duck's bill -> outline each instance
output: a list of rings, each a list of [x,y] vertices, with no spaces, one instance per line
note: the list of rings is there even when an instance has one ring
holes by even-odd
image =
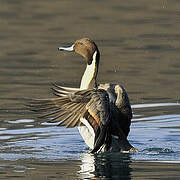
[[[68,47],[59,47],[58,50],[63,51],[74,51],[74,43],[72,46]]]

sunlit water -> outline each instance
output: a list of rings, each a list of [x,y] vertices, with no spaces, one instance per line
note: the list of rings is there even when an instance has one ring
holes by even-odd
[[[169,1],[165,0],[160,1],[152,0],[148,4],[146,0],[134,1],[80,1],[63,1],[56,0],[52,1],[38,0],[27,1],[23,0],[0,0],[0,7],[0,100],[0,179],[87,179],[91,178],[106,179],[180,179],[180,90],[180,59],[179,31],[180,27],[179,18],[180,1],[174,0]],[[61,45],[71,45],[73,41],[83,37],[89,37],[95,40],[99,47],[101,54],[101,58],[98,81],[102,83],[109,82],[115,82],[123,85],[128,92],[133,109],[134,116],[131,127],[131,131],[128,137],[132,144],[139,149],[138,153],[127,154],[113,153],[106,153],[95,155],[90,154],[87,147],[76,129],[68,129],[47,123],[42,119],[38,119],[24,107],[25,98],[45,98],[53,96],[50,90],[52,81],[64,85],[78,87],[84,69],[85,63],[81,57],[72,53],[61,53],[56,50]]]

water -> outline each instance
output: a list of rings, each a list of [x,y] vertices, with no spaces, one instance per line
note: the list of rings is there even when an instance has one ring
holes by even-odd
[[[100,179],[180,179],[180,113],[179,94],[180,84],[179,41],[180,37],[179,32],[180,27],[179,20],[179,15],[180,2],[175,0],[152,1],[148,4],[145,0],[116,2],[108,1],[72,1],[52,1],[37,0],[28,1],[18,0],[14,1],[6,0],[0,0],[0,7],[0,50],[0,122],[0,179],[88,179],[93,178]],[[77,129],[68,129],[47,123],[43,120],[37,120],[33,114],[24,108],[25,98],[42,98],[53,97],[50,89],[52,81],[64,85],[78,87],[85,63],[81,57],[72,53],[57,52],[57,48],[61,45],[70,45],[73,41],[83,37],[89,37],[95,40],[101,52],[101,60],[98,80],[102,82],[116,82],[124,85],[128,92],[133,109],[134,116],[129,137],[130,142],[141,152],[130,154],[108,153],[97,155],[89,154],[88,149],[79,135]]]

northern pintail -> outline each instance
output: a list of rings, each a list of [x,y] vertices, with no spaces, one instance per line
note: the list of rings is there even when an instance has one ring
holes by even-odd
[[[41,118],[50,118],[49,122],[59,122],[58,126],[65,126],[68,128],[78,127],[79,132],[85,142],[91,150],[92,153],[97,152],[118,152],[116,151],[125,152],[135,152],[138,150],[132,146],[127,139],[129,133],[132,116],[132,111],[127,92],[121,85],[109,83],[110,84],[98,84],[97,79],[100,57],[100,53],[96,44],[91,40],[87,38],[77,39],[71,47],[59,47],[58,50],[63,51],[73,51],[79,54],[85,58],[87,65],[81,81],[80,88],[65,87],[57,85],[53,87],[54,92],[57,97],[48,99],[38,99],[34,100],[29,104],[32,110],[42,113]]]

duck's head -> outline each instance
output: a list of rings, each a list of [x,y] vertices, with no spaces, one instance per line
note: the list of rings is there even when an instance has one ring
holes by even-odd
[[[99,51],[96,44],[91,40],[87,38],[81,38],[83,39],[76,40],[74,44],[68,47],[59,47],[58,50],[63,51],[74,51],[79,54],[83,56],[86,60],[88,65],[90,65],[92,62],[94,57],[96,60],[97,65],[99,63],[100,55]]]

